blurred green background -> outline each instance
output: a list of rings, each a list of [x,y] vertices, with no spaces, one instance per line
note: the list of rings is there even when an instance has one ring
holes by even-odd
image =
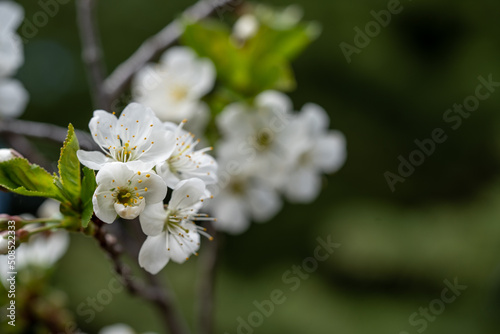
[[[498,333],[500,298],[500,172],[500,91],[494,93],[454,132],[442,119],[444,111],[474,93],[480,75],[500,81],[500,2],[486,0],[461,2],[441,0],[401,1],[403,9],[348,65],[339,47],[340,42],[353,43],[356,26],[362,28],[373,19],[369,11],[386,9],[388,1],[359,0],[355,1],[293,0],[304,9],[306,19],[321,22],[323,34],[294,64],[299,89],[291,94],[297,110],[306,102],[314,102],[323,106],[331,115],[331,127],[344,131],[348,144],[348,161],[341,171],[325,179],[325,188],[314,205],[287,205],[272,222],[254,226],[242,236],[224,238],[225,248],[221,256],[216,293],[217,333],[237,333],[238,317],[246,318],[256,309],[252,302],[267,299],[274,288],[285,291],[287,299],[255,332],[260,334],[281,333],[301,334],[416,333],[422,326],[411,326],[408,317],[440,296],[446,279],[467,285],[467,290],[429,323],[424,333]],[[75,4],[71,2],[60,7],[59,12],[25,44],[26,61],[18,75],[30,93],[31,101],[23,118],[66,126],[70,121],[77,128],[86,130],[92,111],[75,20]],[[129,56],[145,39],[158,31],[193,1],[182,0],[161,1],[99,0],[99,22],[108,69],[112,70]],[[59,265],[53,280],[55,285],[66,292],[70,310],[76,314],[78,306],[107,286],[113,276],[110,265],[93,240],[74,235],[70,249]],[[77,316],[79,329],[96,334],[99,328],[118,322],[128,323],[139,331],[162,331],[161,323],[150,306],[122,292],[88,323],[87,316]],[[413,140],[428,138],[432,130],[441,126],[449,136],[413,175],[391,192],[384,177],[386,171],[397,172],[399,154],[407,157],[416,147]],[[282,274],[314,253],[317,237],[329,237],[342,246],[293,292],[282,281]],[[161,278],[169,280],[187,318],[193,320],[197,258],[184,265],[169,264]],[[37,2],[22,0],[28,21],[42,8]],[[41,143],[48,157],[55,162],[60,147]],[[15,211],[24,212],[33,204],[25,199],[17,198]],[[262,1],[269,5],[285,6],[292,3],[286,0]]]

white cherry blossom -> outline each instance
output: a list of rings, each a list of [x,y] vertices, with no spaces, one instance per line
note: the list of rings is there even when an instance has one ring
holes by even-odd
[[[124,163],[115,162],[105,165],[98,173],[96,179],[98,185],[93,198],[94,211],[97,217],[106,223],[113,223],[117,215],[125,219],[133,219],[137,217],[150,205],[162,202],[166,195],[167,189],[165,182],[157,175],[152,171],[136,171],[131,169]]]
[[[106,164],[112,162],[124,162],[133,168],[145,170],[153,168],[157,164],[166,160],[174,150],[175,142],[173,133],[165,130],[162,123],[154,114],[152,110],[137,103],[133,103],[128,105],[118,118],[114,115],[102,110],[95,111],[89,125],[92,136],[103,152],[94,151],[90,152],[79,150],[77,154],[79,159],[82,164],[92,169],[99,170]]]
[[[298,125],[302,127],[307,135],[305,139],[307,145],[303,147],[295,162],[287,175],[288,182],[284,183],[283,189],[288,199],[293,202],[307,203],[313,201],[318,195],[321,190],[321,173],[332,173],[338,170],[344,163],[346,159],[346,144],[344,135],[341,132],[328,129],[330,120],[324,109],[315,104],[310,103],[305,105],[295,121]]]
[[[216,220],[198,212],[203,204],[206,191],[204,181],[194,178],[179,182],[174,190],[169,204],[165,207],[160,203],[147,207],[140,217],[141,227],[148,236],[139,253],[139,265],[152,274],[156,274],[171,260],[177,263],[184,263],[192,254],[196,255],[200,245],[200,234],[212,239],[206,232],[204,228],[197,226],[194,222]]]
[[[217,164],[214,158],[206,153],[213,149],[210,147],[196,150],[196,146],[199,144],[200,140],[195,140],[195,135],[182,129],[186,121],[184,121],[178,126],[172,123],[165,123],[164,125],[167,130],[174,132],[176,142],[174,151],[170,157],[162,163],[156,166],[156,171],[165,181],[168,187],[173,189],[182,180],[193,178],[201,179],[207,185],[217,183]]]
[[[286,173],[288,168],[296,159],[297,155],[302,149],[306,135],[303,128],[293,121],[294,117],[292,103],[286,95],[275,91],[267,91],[257,96],[253,106],[236,103],[229,106],[217,117],[217,125],[223,136],[222,140],[217,146],[217,157],[223,160],[236,160],[241,164],[245,164],[250,173],[264,178],[275,187],[280,187],[286,180]]]
[[[186,47],[173,47],[166,51],[161,58],[159,63],[148,65],[138,73],[134,80],[132,89],[135,100],[153,109],[161,120],[178,123],[185,119],[190,120],[190,126],[200,129],[208,119],[209,108],[199,100],[213,88],[216,75],[215,68],[210,60],[198,57],[193,50]]]

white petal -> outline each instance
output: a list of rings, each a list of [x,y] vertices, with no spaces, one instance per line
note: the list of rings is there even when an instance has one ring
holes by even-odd
[[[13,75],[16,71],[22,64],[24,61],[24,56],[23,51],[22,42],[19,36],[13,33],[7,32],[5,33],[0,33],[0,77],[5,77]]]
[[[314,135],[318,135],[316,134],[322,133],[328,128],[330,121],[329,117],[325,110],[321,106],[311,103],[309,103],[303,106],[301,113],[299,113],[300,121],[306,123],[309,130],[309,134]]]
[[[147,205],[150,205],[156,203],[161,202],[165,199],[167,192],[167,187],[163,179],[152,171],[145,174],[151,177],[142,177],[143,182],[140,184],[149,189],[144,195],[145,200]]]
[[[193,62],[196,58],[196,54],[190,48],[186,47],[176,46],[178,47],[173,47],[168,49],[161,57],[160,62],[166,65],[168,69],[172,69],[183,70],[179,69],[179,65],[183,65],[187,63]]]
[[[286,185],[285,189],[285,193],[287,197],[291,202],[298,203],[309,203],[313,201],[317,197],[321,190],[321,177],[318,172],[313,169],[309,168],[299,168],[291,174]]]
[[[95,110],[93,116],[89,123],[89,128],[93,139],[102,147],[108,148],[110,146],[120,146],[118,141],[115,135],[115,131],[117,120],[116,116],[103,110]]]
[[[60,202],[57,201],[52,199],[46,199],[38,209],[37,212],[37,217],[42,218],[63,218],[62,214],[60,212]]]
[[[28,93],[19,81],[15,80],[7,80],[3,79],[5,80],[0,80],[0,115],[3,117],[14,118],[20,116],[24,111],[28,101]]]
[[[4,162],[12,159],[15,158],[15,157],[11,149],[0,149],[0,162]]]
[[[148,236],[141,248],[139,254],[138,262],[141,267],[152,274],[156,274],[165,267],[169,260],[169,255],[166,246],[166,233],[162,233],[156,236]]]
[[[114,324],[116,325],[107,326],[102,328],[99,332],[99,334],[136,334],[136,332],[129,326],[125,324]]]
[[[187,245],[189,241],[184,238],[177,238],[169,234],[168,246],[170,250],[167,251],[171,260],[177,263],[181,264],[185,262],[189,258],[191,254],[190,249]],[[180,244],[178,240],[182,241],[182,245]],[[197,243],[200,240],[198,239]]]
[[[178,183],[172,194],[172,197],[169,203],[169,208],[180,210],[184,210],[189,209],[199,204],[201,200],[204,195],[206,187],[203,181],[199,179],[194,178],[192,179],[184,180]]]
[[[255,102],[257,106],[274,110],[276,112],[283,114],[287,114],[293,110],[293,105],[291,99],[287,95],[277,91],[270,90],[264,92],[257,96]]]
[[[140,160],[145,163],[152,162],[151,168],[157,164],[162,162],[168,159],[171,155],[175,148],[175,137],[173,132],[160,131],[160,127],[162,126],[158,126],[158,131],[155,130],[148,138],[148,142],[150,146],[145,153],[140,156]]]
[[[191,93],[193,98],[201,98],[212,90],[215,80],[216,76],[216,72],[215,68],[213,64],[210,60],[206,59],[200,59],[197,63],[195,68],[194,68],[197,74],[196,80],[191,87]]]
[[[109,160],[102,152],[94,151],[88,151],[78,150],[77,152],[77,156],[80,162],[85,166],[91,169],[96,170],[100,170]]]
[[[106,199],[104,196],[97,193],[103,190],[98,186],[92,200],[95,214],[98,218],[104,222],[109,224],[113,223],[117,216],[117,213],[114,207],[114,201],[108,195]]]
[[[229,196],[221,194],[215,198],[212,202],[208,202],[213,216],[218,219],[214,224],[217,230],[226,232],[234,235],[241,234],[249,228],[250,223],[250,219],[246,204],[243,199],[232,196]]]
[[[254,36],[257,32],[260,26],[259,22],[255,16],[251,14],[245,14],[238,19],[233,28],[233,36],[237,39],[242,40],[246,40]]]
[[[59,230],[58,231],[52,232],[47,236],[40,234],[32,237],[26,245],[25,249],[23,262],[27,265],[34,265],[49,268],[66,253],[69,243],[69,235],[67,231]]]
[[[114,203],[114,208],[116,212],[120,217],[124,219],[131,220],[136,218],[142,213],[144,209],[146,204],[146,200],[140,200],[138,205],[130,205],[124,206],[123,204],[119,203]]]
[[[145,234],[150,236],[154,236],[160,234],[163,230],[167,216],[163,203],[159,201],[159,203],[148,205],[141,214],[139,218],[142,229]]]
[[[240,103],[234,103],[227,106],[216,118],[217,128],[221,131],[223,135],[234,137],[245,137],[253,133],[254,131],[252,124],[250,120],[250,116],[246,106]]]
[[[169,162],[165,162],[161,164],[156,166],[156,170],[157,170],[159,176],[161,176],[163,180],[164,180],[168,187],[172,189],[176,187],[177,185],[181,180],[177,175],[171,172]]]
[[[270,187],[263,184],[252,184],[248,190],[248,199],[250,207],[254,220],[258,222],[263,222],[267,221],[277,214],[280,210],[283,204],[280,198],[274,189]]]
[[[102,184],[111,184],[112,180],[127,180],[136,173],[129,168],[126,164],[118,162],[112,162],[107,164],[97,173],[96,180],[97,184],[101,185]]]
[[[22,7],[18,4],[12,1],[0,1],[0,34],[4,33],[7,31],[13,31],[17,29],[22,21],[24,16],[24,11]]]
[[[328,134],[318,139],[318,140],[313,151],[313,157],[315,164],[325,172],[332,173],[338,170],[345,162],[347,153],[346,150],[346,141],[344,135],[338,131],[330,131]]]

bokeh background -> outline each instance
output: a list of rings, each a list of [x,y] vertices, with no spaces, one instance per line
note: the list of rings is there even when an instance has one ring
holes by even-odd
[[[500,326],[500,204],[500,90],[494,93],[455,131],[442,121],[443,112],[475,92],[479,75],[500,81],[500,1],[402,0],[403,9],[349,64],[338,46],[342,42],[353,44],[356,26],[362,28],[373,19],[369,11],[386,9],[388,1],[263,0],[267,5],[286,6],[296,2],[304,9],[305,19],[317,21],[323,26],[322,35],[293,64],[299,88],[291,94],[297,109],[307,102],[315,102],[323,106],[331,116],[331,126],[347,135],[348,159],[341,171],[324,179],[324,191],[313,205],[287,205],[272,222],[255,225],[244,235],[223,237],[224,249],[221,255],[216,291],[217,333],[237,333],[237,317],[245,318],[256,309],[252,302],[267,299],[273,289],[285,290],[287,299],[255,332],[261,334],[281,333],[300,334],[416,333],[420,326],[410,326],[409,316],[441,295],[445,279],[456,279],[468,288],[433,321],[429,321],[424,333],[498,333]],[[25,46],[26,60],[18,75],[30,93],[31,100],[23,118],[86,129],[92,110],[75,21],[75,4],[69,1]],[[70,250],[59,263],[53,279],[54,286],[65,291],[69,310],[75,314],[79,328],[88,333],[96,333],[101,327],[119,322],[128,323],[138,331],[162,331],[162,326],[151,306],[123,292],[113,296],[113,300],[88,323],[88,316],[77,316],[78,306],[107,286],[113,276],[110,264],[93,239],[73,235]],[[155,33],[194,1],[190,0],[106,0],[99,2],[99,22],[108,69],[112,70],[123,61],[148,37]],[[383,175],[386,171],[397,172],[399,154],[407,157],[416,147],[413,140],[429,138],[432,129],[444,128],[449,137],[404,183],[398,183],[392,193]],[[193,320],[198,258],[183,265],[169,264],[160,277],[169,280],[187,318]],[[282,274],[314,253],[318,237],[329,237],[342,246],[292,293],[282,281]],[[35,211],[38,201],[15,196],[10,214]],[[60,147],[39,141],[35,143],[41,148],[49,161],[56,161]],[[28,20],[42,8],[36,1],[21,0]]]

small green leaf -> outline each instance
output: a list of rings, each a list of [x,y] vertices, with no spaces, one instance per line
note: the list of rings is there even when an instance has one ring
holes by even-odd
[[[62,194],[54,182],[54,178],[46,170],[39,166],[34,164],[30,164],[25,158],[14,158],[0,163],[0,186],[10,191],[20,195],[52,198],[65,203],[66,201]]]
[[[83,228],[87,227],[92,217],[93,213],[93,207],[92,198],[95,190],[97,186],[94,171],[85,167],[83,169],[84,178],[83,176],[81,194],[82,206],[82,210],[81,223]]]
[[[294,90],[296,84],[290,62],[296,58],[316,37],[319,29],[313,23],[299,23],[286,29],[276,29],[263,23],[255,35],[240,45],[231,35],[231,30],[226,26],[216,21],[205,21],[201,23],[191,24],[186,26],[182,39],[183,43],[194,49],[200,56],[210,58],[216,67],[219,79],[228,89],[247,97],[253,97],[263,91],[270,89],[276,89],[284,91]]]
[[[80,201],[81,184],[80,163],[76,153],[79,149],[79,144],[73,128],[72,124],[69,124],[67,137],[61,150],[60,158],[58,162],[58,166],[60,178],[60,182],[57,183],[61,190],[74,207],[74,209],[78,208]]]

